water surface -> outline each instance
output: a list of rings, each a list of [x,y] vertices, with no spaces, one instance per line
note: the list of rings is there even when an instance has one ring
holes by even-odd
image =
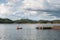
[[[56,25],[60,26],[60,24],[0,24],[0,40],[60,40],[60,30],[40,30],[34,29],[38,26],[55,26],[53,25],[57,26]],[[17,25],[18,26],[24,28],[20,30],[16,30]]]

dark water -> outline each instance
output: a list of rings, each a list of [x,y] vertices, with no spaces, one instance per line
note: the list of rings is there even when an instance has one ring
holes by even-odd
[[[56,25],[60,26],[60,24],[4,24],[0,24],[0,40],[60,40],[60,30],[40,30],[34,29],[38,26],[43,26],[41,25],[46,26],[51,26]],[[19,25],[19,27],[20,27],[24,28],[20,30],[16,30],[16,27]]]

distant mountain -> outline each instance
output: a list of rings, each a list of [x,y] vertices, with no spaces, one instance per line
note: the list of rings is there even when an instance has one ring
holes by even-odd
[[[37,21],[28,19],[26,19],[14,20],[14,21],[7,18],[0,18],[0,23],[60,23],[60,20],[51,20],[53,21],[45,20],[41,20]]]
[[[13,21],[7,18],[2,19],[4,18],[0,18],[0,23],[13,23]]]

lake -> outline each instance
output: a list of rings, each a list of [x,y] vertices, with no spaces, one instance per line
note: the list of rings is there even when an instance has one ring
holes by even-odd
[[[56,25],[60,26],[60,24],[0,24],[0,40],[60,40],[60,30],[40,30],[34,29],[38,26],[58,26]],[[17,26],[24,28],[19,30],[15,29],[18,27]]]

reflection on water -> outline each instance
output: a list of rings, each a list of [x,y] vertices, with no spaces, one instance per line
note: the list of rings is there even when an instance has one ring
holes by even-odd
[[[53,25],[49,24],[48,25],[45,24],[19,24],[19,27],[22,27],[23,29],[20,30],[16,30],[17,24],[0,24],[0,40],[60,40],[60,30],[36,30],[35,27],[39,26],[39,25],[48,26],[49,25],[49,26],[53,26]],[[55,25],[55,24],[54,25]],[[59,24],[58,25],[59,25]]]

